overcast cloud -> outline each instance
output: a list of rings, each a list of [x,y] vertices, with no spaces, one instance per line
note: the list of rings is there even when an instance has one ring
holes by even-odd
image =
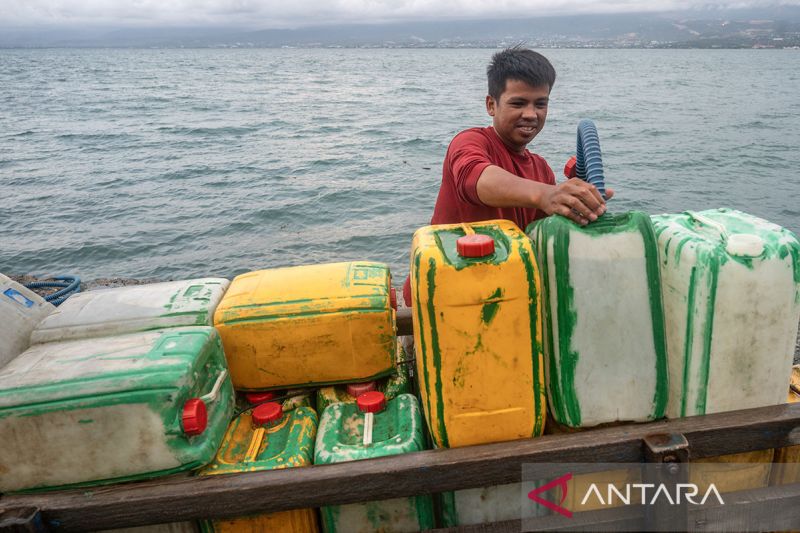
[[[0,26],[133,26],[138,27],[161,26],[231,26],[255,28],[285,28],[332,23],[365,23],[478,18],[510,18],[590,13],[651,12],[694,9],[709,9],[800,5],[800,1],[753,0],[749,1],[660,0],[646,1],[618,0],[364,0],[0,0]]]

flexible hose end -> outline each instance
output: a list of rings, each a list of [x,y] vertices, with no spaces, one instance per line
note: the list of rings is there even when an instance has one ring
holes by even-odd
[[[605,183],[599,139],[596,127],[593,121],[589,119],[583,119],[578,123],[577,136],[576,159],[575,171],[578,177],[595,186],[598,190],[604,199],[606,199]]]

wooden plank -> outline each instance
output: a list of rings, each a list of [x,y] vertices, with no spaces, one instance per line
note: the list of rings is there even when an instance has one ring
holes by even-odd
[[[692,506],[689,510],[689,527],[681,530],[701,532],[712,531],[761,531],[766,530],[783,531],[795,528],[800,524],[800,484],[773,486],[723,494],[724,506],[716,502],[702,506]],[[525,520],[515,520],[486,524],[437,529],[434,533],[496,533],[514,531],[646,531],[645,508],[641,504],[622,507],[577,513],[570,519],[555,515]]]
[[[0,509],[0,532],[7,533],[48,533],[49,529],[45,525],[39,509],[31,508],[16,508],[18,509],[4,510]]]
[[[597,429],[581,433],[554,435],[510,442],[443,450],[432,450],[397,456],[324,466],[187,479],[180,478],[40,494],[8,495],[0,498],[0,508],[39,507],[50,525],[68,531],[142,525],[202,518],[216,518],[380,499],[515,482],[520,481],[522,463],[601,463],[640,462],[644,460],[643,439],[653,433],[682,433],[689,442],[691,459],[732,453],[800,444],[800,407],[798,403],[697,417]]]

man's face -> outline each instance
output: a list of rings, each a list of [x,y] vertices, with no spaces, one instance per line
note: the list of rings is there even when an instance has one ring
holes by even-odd
[[[486,96],[486,105],[488,114],[493,117],[493,126],[498,135],[509,148],[518,153],[522,153],[529,142],[543,129],[546,119],[548,107],[550,88],[546,85],[534,87],[520,80],[508,79],[498,102],[490,96]]]

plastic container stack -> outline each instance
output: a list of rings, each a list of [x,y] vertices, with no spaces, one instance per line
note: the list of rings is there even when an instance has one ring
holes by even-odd
[[[527,236],[509,220],[423,227],[415,233],[410,257],[416,363],[397,346],[394,295],[388,268],[381,263],[355,262],[260,270],[233,279],[207,278],[94,291],[72,296],[58,309],[0,274],[0,491],[40,490],[144,479],[193,469],[204,476],[331,464],[415,452],[430,447],[456,447],[537,437],[544,432],[549,397],[552,433],[586,430],[600,424],[684,416],[782,403],[800,316],[800,244],[791,232],[741,212],[721,210],[650,217],[640,212],[604,216],[584,228],[556,215],[529,226]],[[438,494],[442,512],[438,524],[429,495],[163,526],[164,531],[200,528],[205,531],[364,531],[396,532],[519,519],[547,514],[541,506],[527,505],[518,483]],[[714,481],[722,491],[798,482],[799,446],[698,461],[706,469],[698,485]],[[577,512],[593,509],[575,499],[580,487],[599,478],[577,475],[571,481],[563,505]],[[635,473],[617,470],[599,474],[619,484],[639,481]],[[789,401],[800,399],[800,369],[796,369]]]

